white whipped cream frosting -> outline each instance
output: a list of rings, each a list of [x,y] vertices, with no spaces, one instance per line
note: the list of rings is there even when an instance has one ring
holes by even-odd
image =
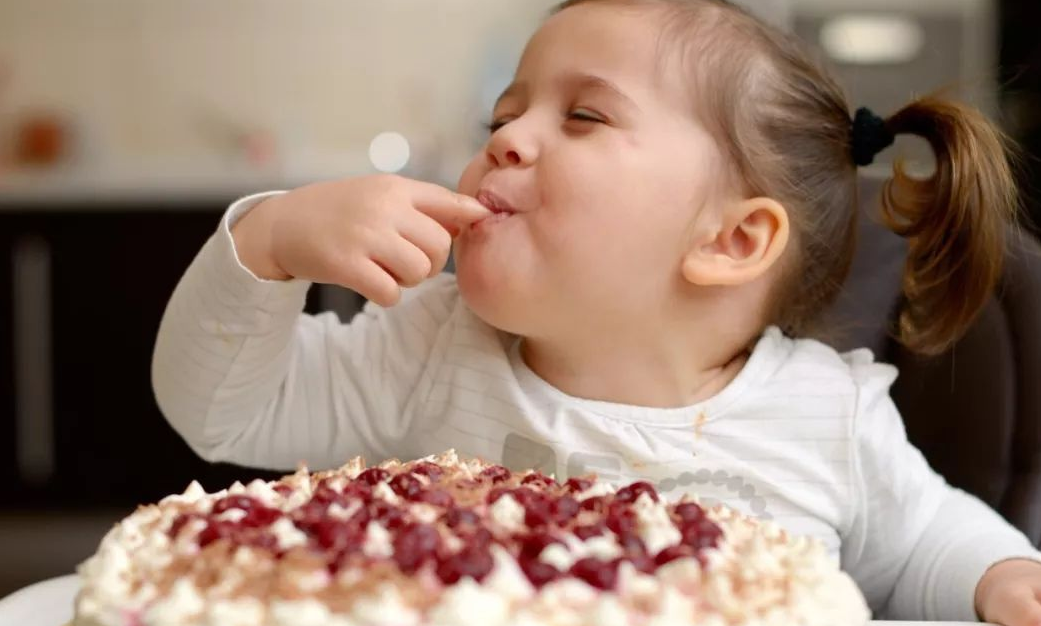
[[[506,549],[492,545],[493,570],[480,584],[467,577],[448,589],[430,591],[439,596],[424,618],[394,587],[386,584],[352,604],[349,613],[336,612],[315,599],[293,600],[277,597],[266,603],[250,597],[221,597],[237,578],[230,572],[204,592],[187,578],[177,579],[161,599],[153,582],[176,555],[189,556],[199,547],[183,539],[172,544],[165,531],[184,508],[206,514],[216,499],[232,493],[245,493],[276,509],[289,510],[309,500],[312,484],[304,467],[286,481],[295,491],[285,497],[260,480],[209,495],[195,482],[182,494],[163,499],[163,507],[143,507],[114,527],[104,538],[96,554],[79,566],[82,588],[76,602],[76,626],[239,626],[623,626],[640,607],[639,623],[649,626],[780,626],[798,622],[810,626],[864,626],[870,617],[863,598],[851,579],[836,568],[819,542],[802,538],[789,539],[773,522],[754,522],[725,508],[713,508],[706,513],[724,529],[725,543],[706,553],[708,566],[704,572],[695,558],[680,558],[659,568],[654,576],[639,573],[628,562],[620,565],[617,591],[605,594],[574,578],[559,579],[536,592]],[[585,541],[565,535],[565,545],[549,545],[539,557],[563,569],[585,555],[609,560],[622,552],[614,534],[609,531]],[[668,516],[667,503],[643,495],[635,502],[639,534],[652,553],[680,539]],[[493,520],[505,528],[523,528],[524,508],[511,497],[504,496],[488,509]],[[369,522],[363,551],[387,557],[392,553],[391,534],[377,522]],[[284,517],[271,526],[282,549],[306,544],[306,535]],[[324,571],[298,577],[293,586],[304,592],[325,588],[332,578]],[[451,454],[465,475],[476,476],[484,467],[478,462],[459,459]],[[578,495],[578,499],[613,493],[615,488],[599,483]],[[232,565],[247,566],[256,553],[239,549]],[[392,501],[398,497],[382,482],[373,489],[377,497]],[[193,519],[180,536],[196,534],[206,523]],[[353,461],[344,468],[344,476],[356,477],[364,466]],[[444,454],[426,459],[448,465]],[[696,607],[695,597],[712,609]]]
[[[285,517],[282,517],[277,520],[269,527],[269,531],[274,535],[278,543],[278,547],[283,550],[288,550],[294,547],[307,545],[308,541],[307,535],[296,527],[291,520]]]
[[[511,495],[507,494],[498,498],[489,508],[489,513],[491,518],[495,523],[504,528],[511,531],[516,532],[526,529],[525,518],[525,508]]]

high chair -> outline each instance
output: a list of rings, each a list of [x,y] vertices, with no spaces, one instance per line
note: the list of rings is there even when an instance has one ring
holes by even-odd
[[[838,333],[832,344],[841,349],[871,347],[879,361],[895,364],[901,371],[891,393],[904,418],[909,438],[924,454],[932,466],[952,484],[980,497],[1028,536],[1037,545],[1041,544],[1041,297],[1041,244],[1024,229],[1012,233],[1001,286],[965,337],[946,353],[932,358],[916,356],[899,346],[890,336],[900,298],[900,281],[907,242],[882,226],[879,214],[882,180],[866,176],[861,183],[861,213],[858,249],[848,281],[834,308],[830,326]]]

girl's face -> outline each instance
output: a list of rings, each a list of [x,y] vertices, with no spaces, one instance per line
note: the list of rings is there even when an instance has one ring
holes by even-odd
[[[693,221],[720,181],[718,151],[706,132],[695,120],[679,63],[670,63],[657,49],[663,21],[657,10],[632,10],[613,4],[588,3],[570,8],[550,18],[528,43],[512,83],[493,111],[493,134],[463,172],[458,189],[503,212],[465,229],[455,243],[460,292],[477,315],[495,327],[527,337],[548,338],[571,332],[603,332],[652,317],[690,287],[679,272]]]

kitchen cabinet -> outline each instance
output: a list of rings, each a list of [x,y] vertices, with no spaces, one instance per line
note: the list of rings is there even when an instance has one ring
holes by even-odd
[[[0,207],[0,289],[11,295],[0,309],[0,476],[0,498],[19,509],[121,507],[154,500],[182,489],[195,478],[211,491],[235,481],[277,475],[228,465],[210,465],[195,456],[159,413],[150,386],[150,358],[163,308],[182,273],[216,225],[231,196],[207,201],[194,200],[182,206],[143,200],[104,204],[23,207],[12,203]],[[343,310],[361,304],[342,291],[329,297]],[[312,290],[307,309],[323,308],[320,290]]]
[[[11,489],[18,479],[16,463],[16,439],[15,422],[12,319],[12,298],[0,298],[0,413],[0,462],[0,498]],[[11,249],[12,233],[6,228],[0,225],[0,250],[5,251],[0,257],[0,293],[12,294],[12,266]]]

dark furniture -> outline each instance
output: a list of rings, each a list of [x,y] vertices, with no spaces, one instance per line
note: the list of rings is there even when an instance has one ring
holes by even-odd
[[[968,334],[947,353],[930,359],[910,354],[891,338],[890,331],[899,299],[905,242],[881,226],[877,217],[882,181],[867,179],[861,189],[862,217],[858,252],[845,290],[836,306],[835,324],[841,333],[837,346],[847,348],[866,346],[873,349],[878,360],[895,364],[901,370],[892,395],[904,418],[909,438],[924,454],[932,466],[953,484],[983,499],[1024,532],[1036,545],[1041,543],[1041,246],[1028,232],[1018,230],[1011,235],[1002,284]]]

